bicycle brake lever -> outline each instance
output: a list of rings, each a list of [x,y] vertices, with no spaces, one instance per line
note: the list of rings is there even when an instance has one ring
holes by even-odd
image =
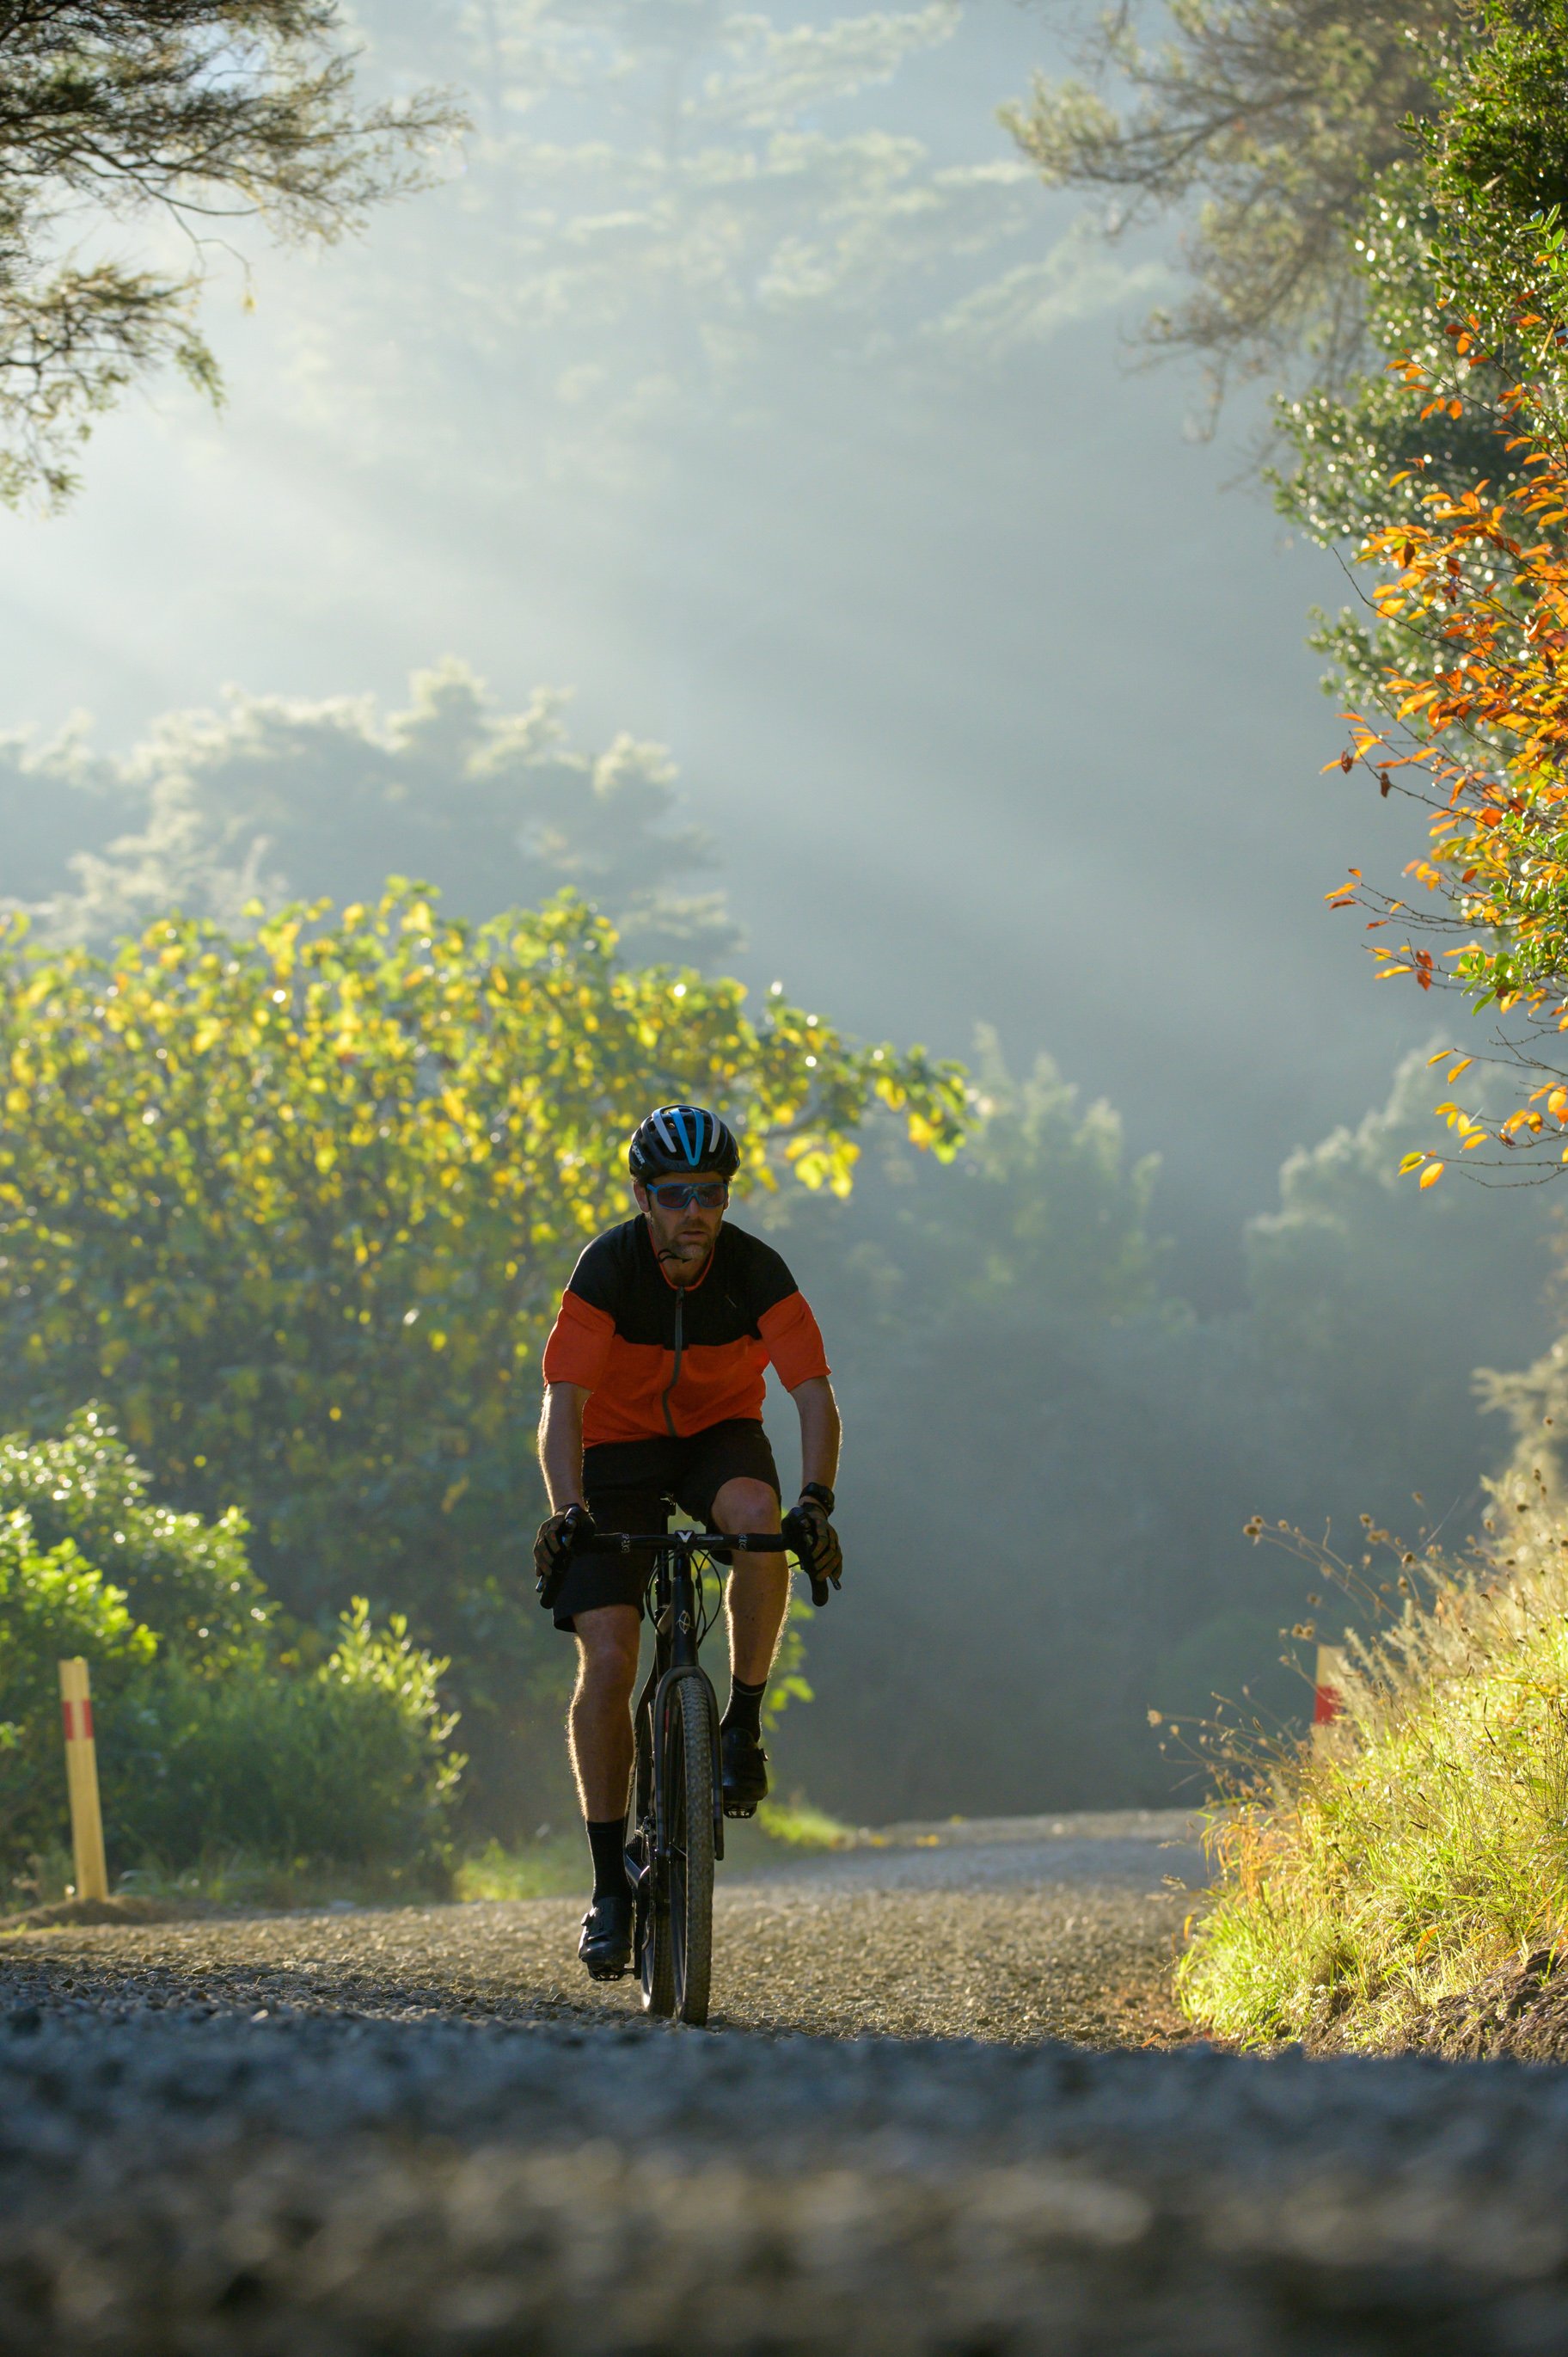
[[[828,1580],[812,1572],[809,1577],[811,1598],[813,1607],[821,1610],[827,1603],[831,1593]]]

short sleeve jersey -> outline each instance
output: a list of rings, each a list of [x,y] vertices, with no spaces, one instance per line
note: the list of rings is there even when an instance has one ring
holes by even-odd
[[[767,1366],[771,1362],[787,1389],[830,1372],[818,1324],[782,1257],[768,1243],[725,1222],[703,1278],[682,1289],[668,1281],[653,1250],[646,1222],[639,1216],[601,1236],[585,1250],[570,1280],[542,1359],[545,1381],[576,1383],[589,1392],[583,1435],[587,1445],[661,1436],[689,1437],[729,1418],[761,1418]]]

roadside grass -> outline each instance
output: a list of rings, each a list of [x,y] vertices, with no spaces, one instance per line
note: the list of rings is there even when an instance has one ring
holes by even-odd
[[[354,1905],[415,1903],[450,1898],[465,1903],[580,1895],[588,1864],[581,1826],[542,1826],[532,1838],[509,1847],[494,1838],[454,1866],[449,1884],[436,1888],[426,1878],[418,1887],[363,1868],[328,1862],[275,1860],[240,1851],[214,1853],[177,1872],[152,1860],[113,1877],[115,1897],[154,1900],[175,1908],[282,1910]],[[834,1849],[854,1845],[858,1835],[798,1793],[765,1803],[752,1826],[730,1828],[737,1851],[755,1841],[762,1853],[777,1845],[793,1850]],[[0,1918],[64,1902],[73,1895],[71,1857],[63,1847],[32,1858],[27,1875],[17,1878],[0,1910]]]
[[[173,1909],[282,1911],[342,1905],[415,1904],[451,1897],[451,1883],[426,1871],[413,1877],[391,1869],[328,1860],[274,1858],[240,1849],[209,1851],[195,1863],[175,1869],[154,1858],[111,1876],[113,1898],[153,1901]],[[74,1899],[74,1867],[69,1850],[55,1848],[30,1859],[28,1872],[15,1878],[6,1895],[0,1921]]]
[[[587,1870],[587,1850],[580,1825],[558,1828],[544,1825],[532,1839],[509,1849],[495,1838],[457,1865],[454,1878],[454,1895],[461,1902],[512,1900],[584,1893]]]
[[[1345,1715],[1318,1740],[1256,1760],[1211,1820],[1208,1839],[1219,1874],[1200,1907],[1176,1977],[1183,2011],[1206,2030],[1249,2046],[1294,2040],[1369,2049],[1401,2044],[1438,2001],[1468,1990],[1497,1967],[1542,1951],[1568,1951],[1568,1519],[1538,1472],[1499,1482],[1487,1539],[1464,1560],[1404,1549],[1387,1532],[1370,1531],[1360,1569],[1293,1532],[1280,1539],[1350,1590],[1375,1633],[1346,1641]]]
[[[454,1893],[461,1901],[510,1900],[582,1894],[589,1863],[580,1825],[566,1828],[542,1827],[532,1839],[510,1848],[494,1840],[463,1861],[454,1872]],[[755,1858],[775,1846],[794,1849],[837,1849],[855,1844],[856,1833],[796,1793],[787,1801],[765,1801],[755,1821],[726,1826],[726,1842],[738,1863],[748,1856]]]
[[[840,1849],[855,1846],[859,1837],[855,1830],[815,1806],[801,1792],[796,1792],[787,1801],[769,1798],[758,1808],[757,1822],[762,1832],[772,1841],[796,1848],[818,1850]]]

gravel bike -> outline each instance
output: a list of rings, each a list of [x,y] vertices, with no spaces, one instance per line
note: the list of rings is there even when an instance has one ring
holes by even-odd
[[[781,1534],[714,1534],[688,1530],[649,1534],[596,1534],[574,1541],[573,1555],[652,1553],[647,1606],[655,1638],[653,1660],[635,1709],[635,1775],[628,1863],[634,1893],[634,1957],[646,2012],[701,2027],[707,2019],[711,1977],[714,1871],[725,1850],[718,1706],[713,1686],[699,1662],[699,1648],[719,1615],[719,1566],[734,1553],[788,1553],[790,1543]],[[827,1601],[828,1582],[810,1574],[813,1603]]]

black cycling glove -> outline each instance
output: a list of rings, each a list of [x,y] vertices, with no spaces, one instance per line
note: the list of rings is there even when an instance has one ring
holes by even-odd
[[[842,1548],[826,1510],[819,1501],[803,1495],[795,1507],[782,1517],[781,1533],[809,1575],[814,1602],[820,1606],[827,1600],[827,1584],[830,1580],[835,1588],[840,1585],[843,1572]]]
[[[575,1539],[594,1535],[595,1524],[585,1507],[575,1504],[550,1516],[540,1525],[534,1542],[533,1555],[539,1600],[543,1609],[553,1609],[569,1564]]]

